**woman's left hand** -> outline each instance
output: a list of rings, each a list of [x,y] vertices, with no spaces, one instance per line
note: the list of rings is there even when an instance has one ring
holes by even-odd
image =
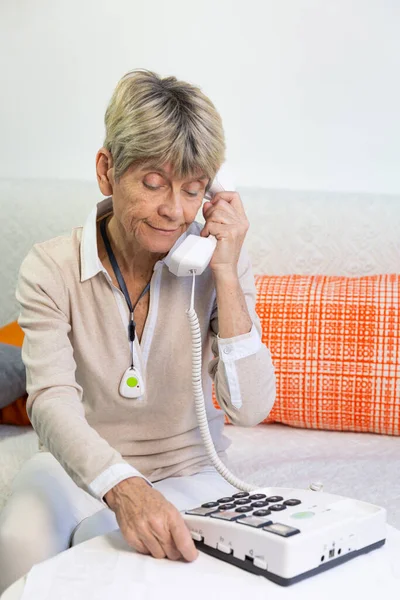
[[[204,203],[203,208],[203,213],[206,223],[200,235],[204,238],[211,234],[217,238],[217,244],[214,253],[210,262],[210,268],[216,273],[220,271],[232,272],[237,275],[237,266],[240,253],[249,225],[240,196],[237,192],[224,191],[216,193],[212,200]]]

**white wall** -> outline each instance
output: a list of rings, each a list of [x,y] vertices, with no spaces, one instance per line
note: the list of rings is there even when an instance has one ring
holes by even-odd
[[[102,142],[104,110],[116,81],[130,68],[143,67],[198,83],[214,102],[223,116],[228,144],[228,157],[236,172],[238,184],[267,187],[400,193],[400,1],[392,0],[141,0],[0,0],[0,121],[1,143],[0,177],[14,177],[94,179],[94,154]]]

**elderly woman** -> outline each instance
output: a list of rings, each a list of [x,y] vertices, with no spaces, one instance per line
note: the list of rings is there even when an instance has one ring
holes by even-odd
[[[190,331],[185,312],[190,300],[191,278],[172,275],[165,263],[169,253],[190,234],[216,236],[217,244],[208,268],[196,280],[196,305],[203,342],[202,380],[209,426],[218,455],[223,458],[229,442],[223,434],[224,412],[235,425],[253,426],[267,416],[275,399],[275,381],[270,355],[260,338],[260,325],[255,309],[255,288],[251,265],[242,245],[249,225],[238,192],[221,191],[203,205],[204,228],[194,220],[206,194],[224,159],[224,137],[221,119],[211,101],[198,88],[173,77],[163,78],[144,70],[128,73],[118,84],[105,114],[106,138],[95,159],[99,190],[107,197],[96,206],[84,225],[71,233],[34,246],[21,266],[17,295],[21,307],[20,324],[25,333],[23,356],[27,372],[28,414],[40,441],[39,452],[26,462],[14,482],[12,496],[0,516],[0,592],[36,564],[87,538],[119,528],[132,549],[161,558],[194,560],[198,553],[179,511],[218,496],[231,494],[234,489],[212,466],[200,437],[193,404]],[[221,411],[215,409],[210,398],[213,379]]]

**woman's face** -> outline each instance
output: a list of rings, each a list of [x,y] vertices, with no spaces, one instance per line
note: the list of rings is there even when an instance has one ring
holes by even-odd
[[[157,253],[168,253],[176,241],[187,229],[194,220],[203,200],[206,187],[209,180],[200,172],[181,180],[174,178],[172,165],[168,162],[160,170],[150,165],[133,166],[126,171],[119,181],[113,183],[113,203],[114,215],[128,240],[134,241],[147,251]]]

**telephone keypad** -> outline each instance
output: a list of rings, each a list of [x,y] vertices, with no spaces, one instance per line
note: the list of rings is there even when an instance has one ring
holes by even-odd
[[[290,498],[286,500],[281,496],[272,496],[268,497],[264,494],[254,494],[250,495],[246,492],[239,492],[229,497],[224,497],[214,501],[207,502],[196,508],[186,511],[186,514],[208,517],[231,521],[257,528],[272,524],[271,518],[272,513],[276,513],[301,504],[301,501],[295,498]],[[299,530],[283,531],[282,524],[278,527],[269,529],[266,526],[266,531],[286,536],[293,535]]]

